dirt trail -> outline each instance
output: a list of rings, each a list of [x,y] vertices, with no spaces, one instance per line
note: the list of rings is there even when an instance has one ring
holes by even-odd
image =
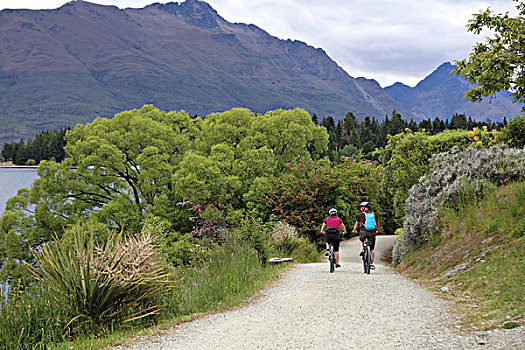
[[[369,275],[364,274],[356,238],[341,244],[341,267],[331,274],[327,262],[299,265],[287,274],[274,286],[264,291],[261,299],[243,308],[209,316],[181,325],[168,335],[158,336],[128,348],[137,350],[162,349],[319,349],[328,347],[338,349],[360,349],[364,348],[397,349],[523,349],[524,330],[510,334],[503,331],[487,340],[473,335],[463,335],[453,328],[444,326],[455,319],[446,311],[448,305],[425,289],[395,273],[376,258],[376,270]],[[392,245],[394,236],[379,236],[376,251],[383,251]]]

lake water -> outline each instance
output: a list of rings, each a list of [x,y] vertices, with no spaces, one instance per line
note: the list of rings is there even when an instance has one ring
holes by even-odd
[[[34,179],[37,178],[37,168],[26,168],[4,167],[0,167],[0,215],[4,213],[6,203],[9,198],[17,194],[18,189],[23,188],[29,188],[33,182]]]
[[[7,200],[11,197],[17,194],[18,189],[23,188],[29,188],[37,176],[37,168],[0,167],[0,216],[3,214]],[[9,285],[5,284],[0,284],[0,298],[4,299],[8,298],[6,294],[9,289]]]

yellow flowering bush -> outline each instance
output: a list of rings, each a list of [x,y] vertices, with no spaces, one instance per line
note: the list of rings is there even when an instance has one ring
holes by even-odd
[[[396,240],[396,242],[400,240],[400,237],[402,233],[403,229],[404,228],[399,228],[395,230]]]
[[[502,133],[495,129],[488,131],[487,125],[481,128],[475,127],[470,131],[468,133],[468,138],[472,145],[477,148],[488,147],[492,146],[501,142],[502,137]]]

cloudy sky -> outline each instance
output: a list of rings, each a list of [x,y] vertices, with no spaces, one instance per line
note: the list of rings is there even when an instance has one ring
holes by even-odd
[[[231,22],[254,24],[278,38],[304,41],[311,46],[323,48],[348,74],[354,77],[374,78],[384,87],[399,81],[412,87],[444,62],[467,58],[475,42],[484,40],[484,35],[478,36],[466,31],[465,26],[472,15],[490,7],[497,13],[516,13],[513,0],[295,0],[206,0],[222,17]],[[69,1],[63,0],[0,0],[0,8],[54,9]],[[120,8],[134,7],[139,8],[155,2],[165,3],[169,1],[141,0],[88,0],[95,3],[116,5]]]

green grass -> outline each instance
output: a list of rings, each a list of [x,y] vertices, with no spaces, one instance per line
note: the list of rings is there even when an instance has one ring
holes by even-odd
[[[175,324],[209,313],[217,312],[232,308],[243,303],[270,281],[276,279],[283,268],[278,266],[263,266],[255,251],[242,243],[239,239],[229,239],[223,245],[214,247],[204,261],[192,266],[180,267],[171,272],[172,282],[168,287],[162,301],[164,307],[161,314],[149,322],[133,323],[127,328],[117,327],[113,329],[107,327],[97,335],[77,331],[75,337],[67,332],[68,328],[66,321],[71,319],[70,305],[57,302],[56,296],[43,290],[38,291],[34,288],[26,293],[11,293],[10,301],[0,306],[0,349],[99,349],[110,345],[114,346],[125,343],[132,336],[161,332]]]
[[[269,281],[275,279],[282,268],[270,266],[263,267],[254,250],[247,247],[230,242],[214,250],[209,258],[197,266],[180,269],[176,275],[173,291],[166,299],[167,306],[166,313],[168,318],[177,319],[189,315],[222,310],[238,305],[251,296]]]
[[[0,303],[0,349],[46,349],[46,344],[62,342],[65,338],[64,329],[66,325],[63,321],[68,314],[67,309],[62,305],[56,303],[56,299],[51,294],[33,287],[26,292],[13,292],[9,294],[9,301]]]
[[[455,301],[455,311],[460,315],[462,326],[466,329],[487,329],[511,326],[522,323],[525,312],[525,205],[525,181],[503,186],[492,192],[487,194],[486,198],[478,203],[464,203],[459,211],[450,209],[442,210],[439,216],[440,237],[415,251],[399,265],[398,270],[405,275],[435,291],[445,298]],[[439,290],[444,286],[450,287],[450,292],[445,294]]]

